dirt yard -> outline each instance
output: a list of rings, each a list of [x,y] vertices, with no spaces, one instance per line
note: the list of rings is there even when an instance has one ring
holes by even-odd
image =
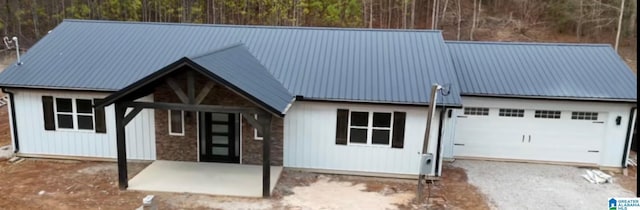
[[[431,188],[431,198],[426,202],[418,204],[414,200],[416,182],[411,180],[376,178],[336,175],[327,175],[288,170],[284,171],[271,199],[245,198],[179,193],[152,193],[158,197],[159,207],[166,209],[423,209],[427,206],[431,209],[488,209],[488,206],[477,189],[466,182],[467,178],[463,170],[446,164],[444,170],[445,176]],[[0,198],[0,209],[134,209],[141,205],[141,199],[151,192],[120,191],[117,187],[117,169],[115,163],[76,161],[60,161],[36,159],[27,159],[18,163],[0,162],[0,190],[3,194]],[[149,164],[147,163],[129,163],[130,178]],[[425,195],[430,194],[425,190]]]

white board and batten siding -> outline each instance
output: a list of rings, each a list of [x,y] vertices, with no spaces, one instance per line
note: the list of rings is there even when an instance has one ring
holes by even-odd
[[[417,175],[419,171],[420,153],[422,148],[426,126],[428,107],[359,104],[351,103],[336,103],[296,101],[287,113],[284,123],[284,167],[315,169],[321,169],[334,171],[374,173],[393,175]],[[358,145],[336,145],[336,138],[337,109],[347,109],[351,111],[398,112],[406,112],[404,143],[404,148],[392,148],[388,146]],[[439,112],[435,113],[433,120],[431,136],[432,143],[429,144],[428,152],[435,154],[438,129]]]
[[[471,115],[465,115],[462,109],[454,110],[452,119],[456,119],[454,138],[445,138],[445,148],[452,148],[445,153],[445,157],[469,157],[507,159],[514,160],[573,163],[606,167],[620,167],[625,148],[624,147],[632,104],[597,102],[494,98],[476,97],[463,97],[463,106],[489,108],[489,116]],[[549,110],[560,111],[560,119],[548,119],[535,117],[535,110]],[[598,120],[579,120],[571,119],[573,112],[598,112]],[[499,116],[499,109],[524,109],[524,117],[507,117]],[[621,116],[621,122],[617,126],[616,121],[617,116]]]
[[[117,152],[116,142],[115,115],[113,105],[105,107],[105,120],[107,128],[107,133],[97,133],[90,131],[57,130],[53,131],[45,130],[43,112],[42,96],[51,96],[61,98],[71,98],[90,99],[107,97],[107,93],[72,91],[58,91],[12,90],[14,94],[17,130],[19,139],[19,154],[28,155],[67,156],[98,158],[116,158]],[[126,127],[126,143],[128,159],[145,160],[156,160],[155,139],[154,109],[144,109]],[[153,101],[152,95],[140,99],[144,101]]]

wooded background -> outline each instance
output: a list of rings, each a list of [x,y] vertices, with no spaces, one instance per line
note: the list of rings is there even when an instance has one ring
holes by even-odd
[[[21,47],[28,48],[64,19],[83,19],[222,24],[255,25],[351,27],[370,28],[435,29],[442,30],[446,40],[548,41],[577,42],[601,42],[614,44],[617,31],[622,0],[56,0],[0,0],[0,32],[2,36],[19,36]],[[637,22],[636,0],[625,0],[622,20],[621,45],[636,52]]]

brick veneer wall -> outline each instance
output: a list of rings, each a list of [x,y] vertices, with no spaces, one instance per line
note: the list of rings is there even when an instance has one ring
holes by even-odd
[[[263,140],[254,140],[254,129],[244,119],[242,127],[242,159],[243,163],[254,164],[262,164],[262,152]],[[278,117],[273,116],[271,126],[272,126],[271,149],[271,165],[276,165],[281,166],[283,163],[283,119]]]
[[[169,135],[168,128],[168,110],[155,110],[156,138],[156,152],[158,160],[197,161],[199,155],[197,145],[198,134],[197,123],[197,112],[185,112],[185,131],[184,136],[175,136]],[[254,139],[253,127],[241,118],[242,124],[241,146],[242,150],[241,158],[243,164],[262,164],[262,141]],[[248,107],[257,107],[256,105],[223,85],[215,84],[202,103],[203,104]],[[273,115],[272,126],[271,165],[282,165],[283,153],[283,119]],[[158,102],[164,102],[181,103],[172,89],[165,83],[161,83],[156,88],[154,92],[154,100]],[[186,68],[173,75],[171,75],[186,93]],[[193,73],[196,77],[196,96],[208,80],[197,73]]]

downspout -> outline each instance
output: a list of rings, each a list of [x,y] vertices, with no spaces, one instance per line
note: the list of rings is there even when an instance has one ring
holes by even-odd
[[[634,111],[636,111],[637,107],[632,107],[630,111],[629,119],[626,137],[624,149],[623,154],[622,161],[621,163],[623,168],[627,168],[627,163],[629,148],[630,150],[629,145],[630,145],[632,140],[631,136],[631,132],[633,132],[633,126],[635,118],[634,117]]]
[[[14,94],[13,92],[8,91],[4,88],[1,89],[3,93],[7,93],[9,96],[10,115],[11,117],[11,124],[13,136],[14,148],[14,153],[18,153],[19,151],[19,142],[17,126],[15,111]]]
[[[440,165],[441,163],[441,157],[442,143],[443,129],[444,119],[446,111],[446,106],[443,105],[443,107],[440,113],[439,126],[439,134],[437,140],[437,145],[436,156],[435,161],[436,159],[435,166],[435,176],[438,177],[441,175]]]

